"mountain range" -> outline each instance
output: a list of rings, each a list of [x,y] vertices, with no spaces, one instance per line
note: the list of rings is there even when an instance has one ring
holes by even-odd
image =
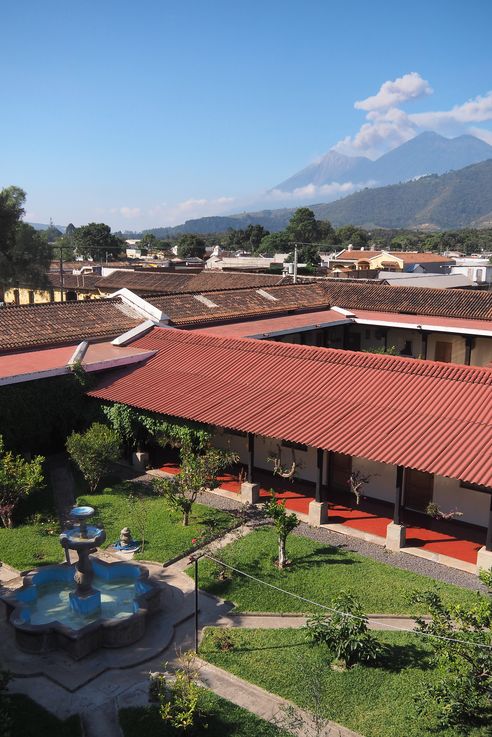
[[[341,184],[350,182],[355,185],[377,186],[407,181],[428,174],[441,174],[451,170],[456,170],[492,157],[492,146],[471,135],[463,135],[450,139],[433,132],[424,132],[373,161],[365,157],[350,157],[331,149],[319,162],[310,165],[279,184],[272,189],[290,193],[311,185],[318,187],[335,183]]]
[[[492,227],[492,159],[441,175],[428,175],[404,183],[375,188],[368,188],[331,203],[309,205],[318,219],[328,220],[335,226],[350,224],[372,228],[402,228],[436,230],[457,229],[467,227]],[[157,237],[164,238],[187,232],[201,234],[225,231],[230,228],[244,228],[251,224],[259,224],[271,231],[283,230],[296,208],[283,208],[225,216],[206,217],[187,221],[183,224],[172,228],[160,228],[151,230]]]

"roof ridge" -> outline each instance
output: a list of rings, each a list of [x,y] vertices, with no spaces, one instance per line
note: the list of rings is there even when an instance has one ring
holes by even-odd
[[[41,308],[64,307],[78,305],[96,305],[111,303],[121,303],[121,297],[112,297],[110,298],[105,298],[89,300],[58,301],[52,302],[28,304],[4,304],[0,309],[0,311],[4,309],[12,310],[13,309],[24,309]]]

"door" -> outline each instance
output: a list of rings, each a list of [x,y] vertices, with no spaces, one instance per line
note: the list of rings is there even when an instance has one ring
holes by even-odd
[[[330,490],[345,492],[349,492],[349,485],[348,481],[352,470],[352,456],[333,452],[330,456],[330,481],[329,486]]]
[[[433,495],[433,475],[425,472],[407,468],[405,472],[404,491],[404,503],[405,507],[411,509],[419,511],[425,511],[428,505],[432,501]]]
[[[436,341],[435,348],[435,356],[434,360],[442,362],[450,363],[452,356],[452,343],[444,341]]]

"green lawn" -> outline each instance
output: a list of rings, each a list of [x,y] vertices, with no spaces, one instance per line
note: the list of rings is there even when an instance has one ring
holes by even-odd
[[[409,594],[414,590],[438,589],[447,601],[467,603],[475,599],[474,592],[450,585],[436,582],[431,578],[395,568],[351,552],[317,543],[305,537],[291,535],[287,542],[287,553],[293,564],[282,572],[273,565],[276,554],[276,537],[272,528],[261,528],[224,548],[220,554],[222,560],[256,577],[319,603],[327,605],[342,588],[356,593],[366,613],[414,614],[418,609],[409,602]],[[237,574],[227,573],[228,577],[224,582],[218,578],[219,566],[204,559],[200,564],[200,587],[208,592],[233,601],[239,612],[309,612],[317,608]]]
[[[415,706],[414,697],[425,682],[436,677],[426,661],[428,650],[415,636],[402,633],[379,633],[378,636],[389,648],[382,664],[377,667],[356,666],[343,672],[331,670],[325,648],[307,644],[303,631],[288,629],[268,630],[228,629],[227,633],[233,641],[233,649],[222,651],[215,640],[215,629],[207,629],[200,650],[200,656],[208,661],[266,689],[284,697],[311,711],[315,708],[309,693],[322,693],[321,708],[325,717],[361,733],[366,737],[433,737],[456,737],[456,732],[445,730],[433,732],[419,719]],[[471,731],[469,737],[484,737],[488,734],[485,728]]]
[[[138,490],[143,494],[147,520],[145,533],[146,543],[144,551],[137,558],[164,562],[184,552],[192,546],[192,540],[198,538],[203,532],[215,534],[228,530],[234,524],[234,518],[228,513],[198,504],[194,505],[189,526],[182,526],[182,515],[171,508],[165,500],[152,494],[147,486],[139,486],[126,482],[107,489],[102,493],[94,495],[84,494],[78,498],[78,503],[88,504],[96,509],[95,521],[102,524],[106,531],[107,545],[118,540],[121,528],[129,526],[137,538],[138,524],[134,516],[135,512],[128,502],[128,493]]]
[[[287,737],[287,734],[247,711],[217,696],[211,692],[202,690],[200,696],[200,708],[203,714],[204,725],[193,732],[194,737]],[[146,708],[131,708],[120,711],[119,720],[125,737],[176,737],[183,734],[164,724],[159,715],[158,708],[154,706]]]
[[[144,500],[147,518],[146,527],[146,546],[139,558],[164,562],[184,552],[192,546],[192,540],[197,538],[204,532],[217,534],[230,528],[234,523],[234,518],[227,512],[212,509],[198,504],[194,506],[189,526],[183,527],[181,523],[181,515],[171,509],[164,499],[152,495],[148,487],[123,482],[107,489],[102,493],[91,495],[84,494],[78,498],[78,502],[91,505],[96,509],[95,520],[105,526],[108,545],[118,540],[121,529],[128,525],[137,537],[138,525],[128,501],[128,493],[138,491],[145,495]],[[20,570],[25,570],[42,565],[58,563],[64,560],[64,553],[59,541],[59,531],[56,525],[26,522],[11,529],[0,528],[0,560]],[[49,508],[38,507],[46,514],[53,514]],[[30,514],[36,511],[31,507]]]
[[[12,726],[11,731],[12,737],[81,737],[82,733],[78,716],[73,716],[65,721],[61,721],[26,696],[17,694],[13,694],[10,698],[10,711],[12,719]]]

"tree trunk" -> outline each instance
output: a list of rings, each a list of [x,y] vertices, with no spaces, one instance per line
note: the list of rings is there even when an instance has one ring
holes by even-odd
[[[279,548],[278,557],[278,569],[284,569],[286,562],[286,538],[283,536],[279,536],[278,541]]]
[[[188,526],[189,524],[189,516],[190,512],[188,510],[183,512],[183,526]]]

